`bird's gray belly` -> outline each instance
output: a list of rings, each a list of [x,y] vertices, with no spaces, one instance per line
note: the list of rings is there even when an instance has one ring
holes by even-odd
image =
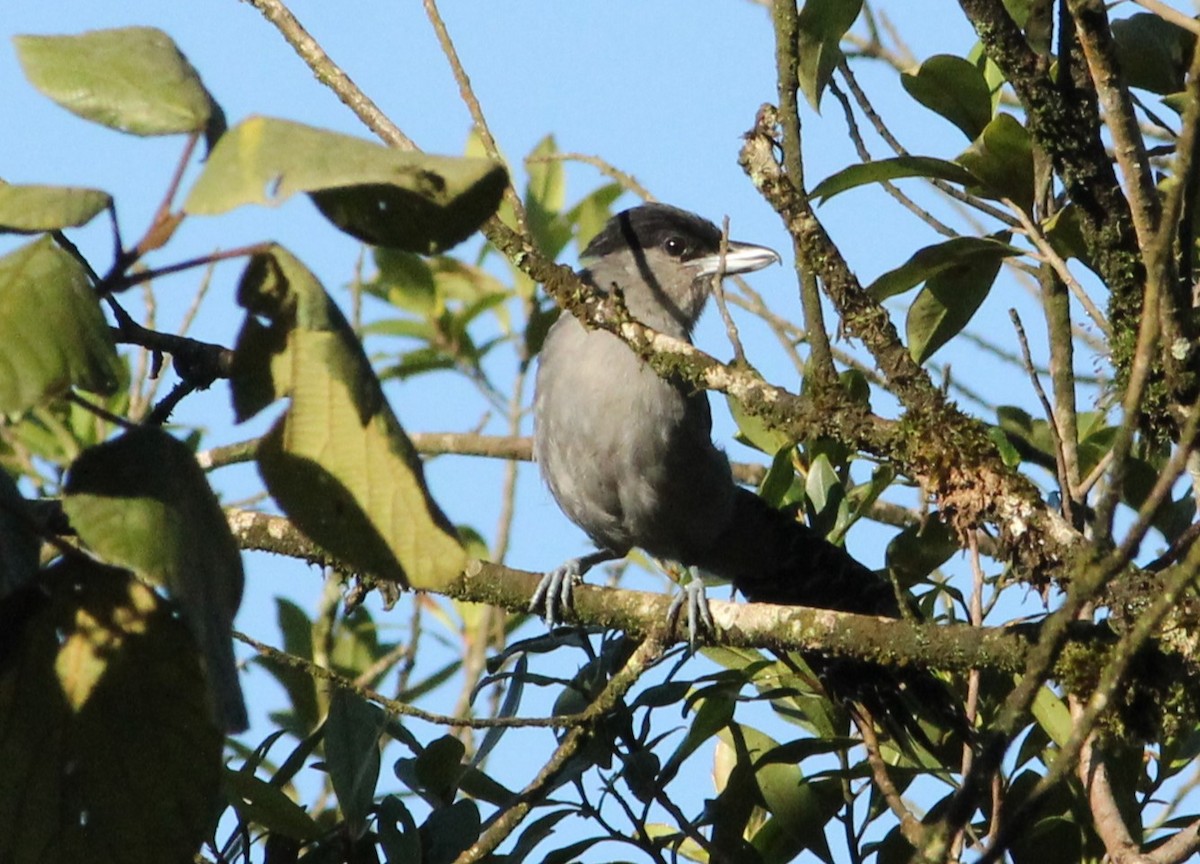
[[[543,475],[562,510],[601,547],[622,555],[635,545],[658,557],[687,562],[695,549],[711,540],[729,518],[733,487],[726,458],[711,445],[706,394],[689,394],[659,377],[612,334],[586,330],[566,314],[549,333],[539,369],[535,407],[535,452]]]

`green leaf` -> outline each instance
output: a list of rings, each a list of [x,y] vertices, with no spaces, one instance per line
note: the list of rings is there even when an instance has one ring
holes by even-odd
[[[243,121],[220,138],[183,206],[191,214],[216,215],[246,204],[277,205],[297,192],[310,192],[316,205],[338,228],[367,243],[429,254],[452,247],[472,234],[496,209],[508,179],[504,167],[489,160],[443,157],[385,147],[369,141],[287,121],[256,116]]]
[[[525,161],[528,177],[524,201],[526,208],[528,226],[538,248],[550,258],[556,258],[571,239],[571,227],[562,214],[565,203],[565,172],[562,160],[557,158],[558,149],[553,135],[547,135],[534,148]]]
[[[939,274],[954,267],[979,263],[988,263],[1012,256],[1023,254],[1022,250],[1008,244],[1011,235],[1005,232],[993,237],[956,237],[941,243],[922,248],[912,255],[903,265],[881,275],[867,288],[867,292],[878,302],[905,292]]]
[[[424,856],[423,861],[427,864],[451,864],[480,837],[481,822],[478,806],[475,802],[467,799],[433,811],[421,828]]]
[[[0,414],[18,414],[67,390],[71,385],[109,396],[118,390],[125,375],[109,330],[82,265],[45,236],[0,258]]]
[[[955,265],[942,270],[929,278],[909,309],[906,321],[906,328],[909,351],[917,363],[923,363],[965,327],[989,293],[1002,264],[1002,256],[990,256]]]
[[[438,800],[447,804],[453,801],[466,767],[461,763],[465,755],[465,747],[459,739],[451,735],[446,735],[429,743],[416,759],[414,763],[415,776],[424,791]]]
[[[246,771],[237,771],[226,769],[222,779],[229,799],[245,823],[264,827],[273,834],[278,833],[299,841],[313,841],[321,836],[322,830],[308,813],[281,789]]]
[[[414,819],[401,799],[393,795],[387,795],[379,803],[377,826],[380,847],[388,864],[407,864],[422,860],[420,835]]]
[[[745,411],[740,400],[730,394],[726,394],[726,401],[730,412],[738,428],[738,440],[751,447],[772,457],[795,444],[795,440],[782,431],[769,427],[762,418]]]
[[[14,41],[25,76],[38,90],[74,114],[109,127],[142,136],[197,132],[205,130],[219,111],[195,70],[166,33],[148,26],[95,31],[73,36],[15,36]]]
[[[188,629],[155,592],[129,574],[78,556],[61,559],[38,579],[0,602],[0,751],[5,779],[0,784],[0,860],[7,862],[46,861],[94,862],[113,859],[97,850],[117,850],[123,864],[191,861],[208,835],[219,789],[223,736],[208,718],[203,675]]]
[[[1034,190],[1034,173],[1031,140],[1025,127],[1011,115],[1002,113],[996,116],[978,137],[956,160],[974,176],[982,186],[982,194],[992,197],[1010,199],[1028,213],[1032,210]]]
[[[843,192],[865,184],[914,177],[943,180],[965,186],[975,184],[977,179],[962,166],[948,161],[930,157],[904,156],[852,165],[828,177],[811,190],[810,196],[822,203]]]
[[[798,55],[797,71],[800,87],[810,105],[817,111],[824,90],[831,79],[833,70],[842,56],[840,45],[841,39],[854,23],[861,10],[863,0],[806,0],[797,19],[798,34],[796,50]]]
[[[885,556],[886,565],[902,585],[910,586],[922,580],[943,564],[961,548],[953,531],[937,518],[928,518],[923,524],[906,527],[894,536],[888,545]]]
[[[1138,13],[1112,22],[1111,29],[1120,68],[1127,85],[1162,95],[1173,94],[1183,90],[1187,68],[1195,42],[1195,36],[1153,13]]]
[[[951,55],[934,55],[923,62],[916,73],[901,73],[901,84],[914,99],[958,127],[969,140],[977,139],[992,118],[992,102],[990,88],[978,66],[962,58]]]
[[[338,688],[332,693],[325,729],[324,749],[327,769],[350,834],[356,840],[366,831],[372,807],[381,761],[379,738],[386,721],[386,714],[377,706],[348,690]]]
[[[258,468],[272,496],[299,528],[319,545],[358,571],[417,588],[439,588],[458,575],[467,561],[454,529],[428,493],[419,457],[386,401],[363,350],[342,315],[313,275],[287,251],[279,247],[253,257],[242,278],[237,299],[248,313],[237,343],[231,380],[235,413],[240,422],[281,397],[291,396],[291,405],[259,443]]]
[[[102,191],[88,188],[35,185],[17,185],[0,182],[0,230],[25,233],[51,231],[65,228],[82,226],[111,204],[111,195]]]
[[[1063,700],[1045,686],[1041,686],[1036,694],[1031,711],[1038,724],[1058,747],[1062,747],[1069,738],[1074,726],[1069,709]]]
[[[247,721],[232,644],[232,624],[241,601],[244,578],[240,553],[221,508],[191,450],[158,427],[137,427],[106,443],[88,449],[70,466],[62,506],[84,545],[103,561],[131,569],[138,577],[165,590],[178,605],[204,659],[216,717],[231,731],[244,731]]]

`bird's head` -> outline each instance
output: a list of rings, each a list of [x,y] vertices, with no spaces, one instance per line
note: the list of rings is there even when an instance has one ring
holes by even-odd
[[[612,217],[581,254],[586,276],[602,291],[616,285],[621,288],[630,311],[641,321],[667,333],[681,328],[688,335],[698,319],[712,289],[713,279],[721,270],[721,231],[712,223],[693,213],[658,203],[634,207]],[[753,271],[781,260],[778,254],[769,248],[730,240],[724,258],[724,275],[731,275]]]

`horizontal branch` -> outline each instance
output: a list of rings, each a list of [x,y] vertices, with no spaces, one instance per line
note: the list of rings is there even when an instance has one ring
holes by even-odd
[[[926,624],[801,607],[713,600],[710,604],[718,632],[707,644],[712,647],[767,648],[779,651],[809,651],[888,664],[911,664],[959,672],[975,668],[1014,672],[1021,669],[1039,629],[1034,624],[1015,627],[982,627]],[[633,637],[656,637],[669,644],[687,641],[686,627],[678,623],[673,632],[666,632],[670,596],[663,594],[582,584],[575,589],[574,624],[622,631]],[[472,561],[441,593],[456,600],[494,605],[515,613],[524,613],[542,575],[481,561]],[[318,548],[284,518],[245,510],[228,511],[229,524],[242,548],[280,553],[323,565],[335,565],[334,558]],[[1072,629],[1073,644],[1105,646],[1113,640],[1107,628],[1082,623]]]

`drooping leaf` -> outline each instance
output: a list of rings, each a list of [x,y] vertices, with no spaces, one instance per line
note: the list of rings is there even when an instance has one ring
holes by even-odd
[[[232,623],[241,602],[244,577],[238,548],[218,502],[194,456],[186,446],[158,427],[137,427],[108,442],[86,450],[70,467],[63,502],[64,511],[86,547],[104,561],[130,569],[140,578],[166,590],[179,607],[204,659],[215,715],[228,731],[244,731],[247,721],[232,644]]]
[[[43,232],[84,225],[111,203],[111,195],[102,191],[88,188],[35,185],[19,185],[0,182],[0,231],[25,232]]]
[[[94,31],[72,36],[15,36],[14,40],[25,75],[38,90],[77,116],[123,131],[145,136],[195,132],[206,130],[219,110],[194,69],[167,34],[148,26]]]
[[[1146,12],[1112,21],[1111,30],[1121,71],[1127,85],[1162,95],[1173,94],[1183,90],[1187,68],[1195,42],[1195,36],[1158,15]]]
[[[952,266],[930,277],[909,309],[906,324],[909,351],[916,362],[923,363],[963,329],[988,295],[1002,264],[1002,257],[995,256]]]
[[[281,397],[290,396],[291,405],[262,440],[258,452],[258,469],[277,503],[309,538],[356,570],[415,588],[437,588],[456,576],[465,564],[465,554],[453,529],[428,492],[416,452],[387,403],[363,350],[340,312],[313,275],[289,253],[279,247],[251,259],[239,286],[239,301],[248,311],[236,348],[231,381],[236,417],[242,421]]]
[[[404,864],[422,860],[420,835],[414,819],[401,799],[393,795],[388,795],[381,800],[378,809],[377,827],[379,838],[379,845],[388,864]]]
[[[45,236],[0,258],[0,414],[17,414],[74,386],[106,395],[117,392],[124,373],[113,340],[82,265]]]
[[[953,267],[982,262],[989,262],[1021,254],[1022,250],[1008,244],[1010,235],[1006,232],[993,237],[956,237],[941,243],[922,248],[912,255],[903,265],[879,276],[866,290],[878,302],[904,292]]]
[[[809,103],[815,110],[819,110],[820,99],[842,54],[840,47],[841,39],[854,23],[861,10],[863,0],[806,0],[798,16],[797,23],[799,32],[797,42],[798,66],[797,71],[800,88]]]
[[[370,244],[429,254],[452,247],[473,233],[496,209],[508,179],[504,167],[490,160],[443,157],[385,147],[369,141],[287,121],[257,116],[244,120],[221,138],[184,203],[185,211],[195,214],[219,214],[246,204],[276,205],[297,192],[309,192],[320,211],[342,230]]]
[[[845,191],[870,183],[914,177],[943,180],[965,186],[977,183],[976,178],[962,166],[948,161],[930,157],[904,156],[852,165],[828,177],[811,190],[810,196],[822,203]]]
[[[350,691],[338,687],[331,695],[329,713],[325,728],[325,748],[326,764],[334,790],[352,837],[361,837],[367,826],[381,764],[379,739],[387,718],[382,709]]]
[[[983,195],[1009,199],[1028,212],[1032,210],[1034,191],[1034,173],[1031,141],[1027,130],[1017,119],[1008,114],[1000,113],[990,122],[980,135],[956,160],[978,180]]]
[[[992,103],[990,89],[978,66],[962,58],[951,55],[934,55],[923,62],[915,73],[901,73],[901,84],[908,93],[921,104],[943,117],[956,126],[972,141],[979,136],[992,118]]]
[[[209,718],[202,672],[189,630],[151,589],[127,573],[78,557],[62,559],[36,581],[0,602],[0,632],[6,636],[0,649],[0,762],[4,767],[4,781],[0,783],[0,861],[111,862],[107,850],[119,850],[122,863],[189,862],[210,832],[219,787],[222,735]]]

